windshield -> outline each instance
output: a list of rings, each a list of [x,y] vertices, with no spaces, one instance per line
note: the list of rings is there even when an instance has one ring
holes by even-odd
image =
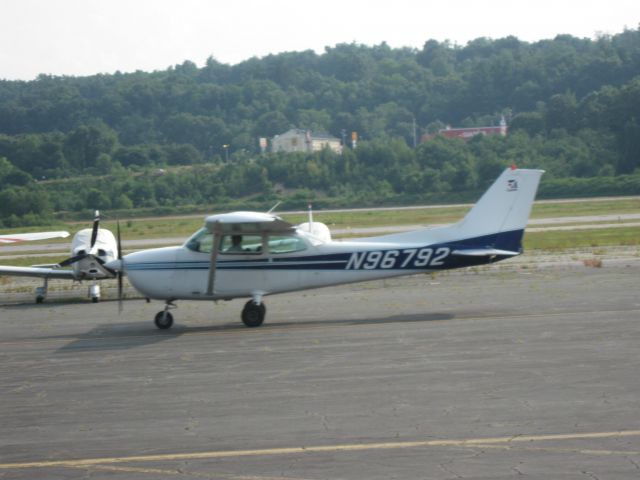
[[[193,251],[207,253],[211,253],[212,250],[213,240],[212,234],[205,228],[203,227],[192,235],[186,242],[185,245],[187,248]]]

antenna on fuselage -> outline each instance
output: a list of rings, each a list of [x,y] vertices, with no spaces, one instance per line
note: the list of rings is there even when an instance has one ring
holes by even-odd
[[[267,211],[268,214],[270,214],[275,211],[275,210],[282,202],[283,201],[278,201],[272,208]]]
[[[313,230],[313,221],[312,204],[310,203],[308,203],[308,231],[311,233]]]

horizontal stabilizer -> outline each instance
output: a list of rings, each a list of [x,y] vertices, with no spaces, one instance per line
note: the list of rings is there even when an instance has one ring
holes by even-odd
[[[75,279],[73,270],[65,269],[48,268],[28,267],[24,267],[4,266],[0,265],[0,275],[35,277],[48,278]]]
[[[516,256],[521,253],[512,251],[496,249],[492,248],[474,248],[472,249],[460,249],[451,251],[452,255],[465,256],[477,257],[494,256]]]

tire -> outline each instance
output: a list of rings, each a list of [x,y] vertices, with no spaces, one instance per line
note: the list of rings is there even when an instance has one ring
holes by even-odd
[[[249,328],[253,328],[261,326],[264,320],[266,312],[266,308],[264,303],[257,305],[251,300],[246,303],[241,315],[243,323]]]
[[[92,303],[97,303],[99,302],[99,298],[97,297],[92,297],[91,299]]]
[[[171,328],[173,324],[173,315],[169,312],[161,311],[156,314],[154,321],[157,328],[163,330]]]
[[[36,300],[36,304],[40,304],[44,302],[44,297],[40,296],[37,296],[35,300]]]

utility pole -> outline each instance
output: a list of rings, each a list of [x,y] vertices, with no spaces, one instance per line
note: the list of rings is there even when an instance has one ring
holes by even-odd
[[[413,122],[413,148],[416,149],[417,147],[417,142],[416,125],[416,121],[415,116],[412,116]]]

